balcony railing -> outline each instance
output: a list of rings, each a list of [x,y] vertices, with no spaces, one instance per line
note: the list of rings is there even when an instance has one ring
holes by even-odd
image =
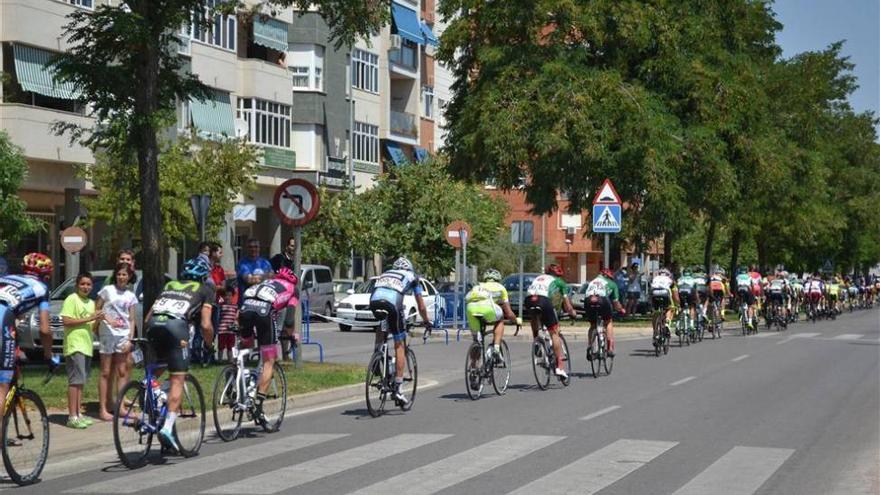
[[[390,128],[391,132],[400,135],[414,138],[418,138],[418,131],[416,115],[391,110],[390,113]]]

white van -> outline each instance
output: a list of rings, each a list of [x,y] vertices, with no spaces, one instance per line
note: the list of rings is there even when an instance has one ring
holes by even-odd
[[[320,314],[326,316],[332,316],[334,309],[335,296],[331,270],[328,266],[318,265],[313,265],[303,264],[300,279],[300,298],[303,300],[308,299],[311,313]]]

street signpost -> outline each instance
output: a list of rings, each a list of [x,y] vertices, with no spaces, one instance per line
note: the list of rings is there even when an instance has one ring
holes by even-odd
[[[592,230],[596,233],[604,233],[604,259],[603,268],[610,268],[610,233],[620,233],[622,222],[622,207],[620,198],[610,179],[606,179],[603,183],[596,195],[593,201],[592,222]]]
[[[65,229],[61,232],[61,244],[63,249],[70,254],[78,253],[86,247],[88,239],[86,232],[79,227],[73,226]]]
[[[211,196],[204,194],[195,194],[190,196],[190,204],[200,236],[200,241],[204,242],[206,238],[206,228],[207,216],[211,203]]]
[[[456,262],[456,271],[458,280],[456,284],[454,313],[453,320],[453,325],[457,327],[458,321],[458,314],[459,294],[463,294],[466,290],[467,285],[467,245],[472,233],[472,228],[467,222],[461,221],[454,221],[447,226],[445,230],[445,236],[448,243],[456,249],[456,260],[458,260],[458,250],[461,249],[462,255],[461,268]]]

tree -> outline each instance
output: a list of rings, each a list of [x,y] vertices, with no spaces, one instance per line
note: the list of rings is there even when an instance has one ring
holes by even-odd
[[[78,10],[72,14],[63,34],[72,47],[54,61],[58,80],[71,82],[90,104],[98,125],[86,129],[63,123],[56,128],[60,132],[68,132],[94,149],[105,148],[118,153],[135,155],[140,179],[138,193],[142,209],[140,224],[143,260],[145,305],[149,306],[158,294],[162,283],[162,252],[163,218],[154,212],[161,211],[158,132],[172,123],[176,101],[192,98],[203,100],[208,96],[208,90],[194,75],[182,70],[182,61],[176,50],[176,33],[182,25],[193,22],[193,12],[203,12],[204,0],[125,0],[117,6],[100,5],[94,11]],[[355,39],[376,31],[388,18],[388,0],[357,2],[345,0],[279,0],[266,5],[291,6],[305,11],[317,7],[327,21],[337,45],[352,44]],[[244,2],[231,1],[220,4],[219,9],[231,9],[243,6]],[[210,17],[197,20],[210,30]]]
[[[0,202],[3,206],[0,210],[0,253],[4,253],[8,247],[8,244],[18,242],[23,236],[37,231],[42,227],[41,223],[26,213],[26,204],[18,195],[19,189],[25,180],[28,168],[26,160],[22,153],[21,149],[12,143],[5,131],[0,130]]]

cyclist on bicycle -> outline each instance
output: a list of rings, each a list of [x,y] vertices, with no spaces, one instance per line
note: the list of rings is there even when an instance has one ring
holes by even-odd
[[[791,288],[791,314],[797,316],[800,311],[803,299],[804,284],[802,280],[798,278],[795,274],[791,274],[789,278],[789,284]]]
[[[697,282],[689,268],[685,268],[682,272],[681,277],[677,280],[678,293],[682,311],[688,311],[690,314],[690,328],[685,329],[685,331],[692,331],[695,320],[695,308],[698,302],[696,287]],[[681,334],[680,330],[676,327],[676,335]]]
[[[740,303],[745,303],[747,306],[747,325],[750,329],[754,328],[753,322],[755,314],[754,309],[756,298],[751,286],[752,280],[745,268],[739,268],[736,278],[737,295]]]
[[[255,333],[259,345],[262,367],[256,394],[255,409],[255,418],[261,425],[266,421],[263,411],[263,404],[266,398],[266,392],[272,379],[274,362],[279,358],[278,329],[286,309],[295,310],[299,302],[296,296],[297,276],[288,267],[281,267],[273,278],[264,280],[247,288],[244,292],[239,315],[240,330],[243,336],[252,338]],[[292,334],[293,327],[285,327],[284,330],[288,335]]]
[[[0,276],[0,418],[3,417],[7,394],[14,376],[17,357],[17,344],[15,326],[15,318],[36,307],[38,311],[40,337],[44,355],[52,370],[58,365],[52,355],[52,334],[50,328],[49,305],[49,293],[46,281],[53,271],[53,261],[43,253],[29,253],[23,257],[21,268],[24,275],[8,275]]]
[[[400,389],[403,382],[406,364],[405,349],[406,326],[403,301],[406,294],[410,293],[414,295],[420,315],[426,327],[426,332],[430,332],[431,325],[422,294],[422,289],[419,276],[415,272],[412,263],[405,257],[399,257],[393,264],[392,269],[385,272],[377,278],[370,298],[370,309],[376,318],[381,320],[386,317],[387,329],[393,336],[396,358],[396,365],[395,388],[392,398],[405,405],[408,401]],[[382,324],[376,329],[375,348],[381,345],[385,338],[385,331]]]
[[[557,309],[562,307],[574,321],[577,315],[571,304],[568,294],[568,287],[562,278],[563,270],[559,265],[551,264],[545,268],[545,274],[536,277],[528,289],[527,307],[533,312],[540,314],[540,318],[531,318],[530,323],[532,328],[533,338],[537,338],[539,331],[539,324],[543,324],[550,335],[557,362],[555,372],[557,376],[565,380],[568,376],[564,368],[562,348],[557,334],[559,323]]]
[[[835,276],[828,277],[828,282],[826,285],[826,292],[828,303],[828,309],[829,313],[837,312],[840,293],[840,286],[838,278]]]
[[[178,281],[171,281],[167,283],[146,316],[145,321],[146,335],[156,354],[157,361],[166,362],[170,378],[170,389],[167,395],[168,412],[163,427],[159,432],[159,438],[168,446],[181,451],[174,437],[173,429],[181,404],[183,384],[189,368],[189,355],[190,325],[197,325],[201,330],[205,345],[210,348],[213,344],[212,305],[215,299],[213,285],[206,284],[211,268],[203,258],[194,258],[185,262]],[[161,375],[161,369],[157,375]]]
[[[651,298],[654,311],[665,311],[666,315],[664,332],[668,338],[669,335],[669,326],[679,302],[679,294],[672,271],[662,267],[652,279],[651,284]],[[655,340],[660,336],[654,335]]]
[[[810,304],[811,311],[821,311],[821,307],[825,292],[825,286],[820,277],[818,272],[815,272],[812,277],[807,280],[804,287],[805,297]]]
[[[750,278],[750,285],[753,296],[754,295],[757,305],[758,312],[761,312],[764,304],[763,277],[755,265],[752,265],[749,270],[748,274]]]
[[[711,300],[715,302],[719,309],[721,319],[723,321],[725,309],[724,305],[724,301],[727,296],[729,296],[729,289],[727,280],[725,276],[725,272],[723,268],[718,267],[715,270],[709,281],[710,296]]]
[[[693,278],[694,277],[698,308],[698,319],[702,318],[704,325],[708,314],[709,294],[709,290],[707,277],[702,267],[699,267],[694,270]]]
[[[480,327],[478,316],[482,317],[485,323],[494,329],[494,339],[492,344],[488,345],[488,352],[495,358],[496,362],[500,359],[499,352],[504,330],[504,319],[514,322],[518,325],[522,325],[522,319],[517,317],[513,312],[510,306],[507,290],[500,283],[502,276],[498,270],[489,269],[484,272],[483,282],[476,285],[465,295],[466,307],[466,313],[469,327],[475,339]],[[478,356],[472,356],[472,360],[475,367]]]
[[[778,272],[774,278],[768,283],[766,288],[770,305],[776,305],[779,312],[784,313],[787,318],[788,315],[786,309],[786,300],[788,297],[790,290],[787,279],[783,276],[782,272]]]
[[[612,308],[622,314],[626,313],[620,302],[619,288],[614,280],[612,270],[604,268],[597,277],[590,282],[586,290],[586,298],[584,302],[586,317],[590,324],[588,335],[588,345],[592,346],[596,330],[598,318],[601,316],[605,324],[608,347],[608,357],[614,357],[613,313]],[[588,354],[588,360],[593,356]]]

